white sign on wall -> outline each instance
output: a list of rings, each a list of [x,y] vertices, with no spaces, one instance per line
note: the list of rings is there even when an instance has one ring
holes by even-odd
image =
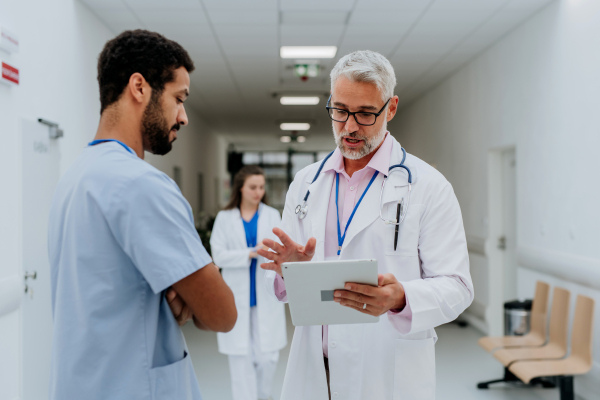
[[[9,53],[18,53],[19,47],[19,40],[17,35],[4,27],[4,26],[0,25],[0,49],[4,50]]]

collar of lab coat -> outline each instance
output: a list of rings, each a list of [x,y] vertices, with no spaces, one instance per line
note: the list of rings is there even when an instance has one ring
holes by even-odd
[[[379,174],[366,194],[348,229],[341,254],[355,236],[380,217],[380,200],[383,200],[383,204],[399,200],[401,188],[408,185],[408,173],[402,168],[395,168],[401,170],[390,175],[383,194],[383,198],[380,197],[384,176]],[[311,236],[316,238],[317,242],[324,241],[328,206],[334,174],[329,171],[329,173],[321,174],[315,182],[311,183],[315,175],[310,173],[307,177],[308,188],[310,195],[307,203],[309,208],[306,219],[309,219]],[[401,163],[403,156],[400,144],[396,139],[392,137],[394,142],[390,159],[390,166]],[[417,173],[416,168],[412,168],[408,155],[405,164],[411,171],[413,188],[417,181]],[[325,254],[319,254],[318,259],[323,259]],[[321,246],[317,246],[321,251]]]

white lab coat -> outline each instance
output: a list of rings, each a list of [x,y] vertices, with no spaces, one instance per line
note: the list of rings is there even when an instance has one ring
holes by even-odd
[[[218,212],[210,239],[212,256],[216,265],[221,268],[223,278],[233,292],[238,315],[237,321],[234,327],[230,332],[217,334],[219,351],[224,354],[233,355],[246,355],[251,354],[252,349],[249,342],[250,338],[250,280],[249,267],[251,263],[243,223],[239,208]],[[263,283],[265,272],[259,265],[267,261],[263,258],[258,256],[256,274],[256,286],[257,306],[259,326],[260,348],[262,352],[278,351],[287,345],[285,314],[284,305],[268,294]],[[280,224],[280,216],[278,210],[261,203],[258,210],[259,214],[257,232],[257,243],[266,238],[277,239],[271,230]]]
[[[387,315],[382,315],[378,324],[329,325],[328,337],[330,380],[332,399],[356,400],[373,399],[414,400],[431,400],[435,398],[435,361],[434,344],[437,339],[434,327],[452,321],[469,306],[473,299],[473,287],[470,275],[467,248],[460,208],[450,184],[439,172],[421,160],[408,154],[405,163],[411,170],[413,177],[412,191],[408,213],[400,228],[397,251],[393,249],[394,225],[386,225],[379,217],[381,187],[384,178],[380,173],[360,205],[348,230],[340,256],[341,260],[364,259],[377,259],[380,274],[391,273],[403,284],[412,314],[412,322],[404,318],[404,324],[393,325]],[[320,163],[315,163],[298,172],[288,192],[281,227],[295,241],[303,245],[311,237],[315,237],[317,241],[314,261],[324,260],[325,223],[331,190],[335,174],[323,172],[316,182],[311,183]],[[296,327],[291,347],[281,400],[328,400],[322,348],[322,326]],[[383,212],[387,220],[395,219],[397,201],[408,193],[408,176],[404,171],[391,174],[385,188]],[[309,188],[308,215],[301,221],[293,210],[301,202]],[[402,157],[400,144],[394,139],[390,165],[400,164]],[[271,271],[265,277],[266,287],[273,293],[275,273]]]

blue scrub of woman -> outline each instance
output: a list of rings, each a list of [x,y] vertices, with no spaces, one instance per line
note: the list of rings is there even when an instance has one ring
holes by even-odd
[[[212,255],[216,265],[222,268],[223,278],[233,292],[238,313],[238,319],[232,331],[218,334],[219,352],[228,355],[234,400],[255,400],[270,399],[272,383],[279,357],[279,351],[287,345],[285,313],[283,304],[267,291],[264,282],[265,270],[256,266],[267,261],[256,253],[256,248],[262,245],[262,240],[266,238],[276,239],[272,232],[273,228],[279,226],[281,219],[278,211],[267,205],[265,189],[265,178],[263,170],[256,166],[245,166],[235,176],[230,201],[223,211],[218,213],[210,239]]]

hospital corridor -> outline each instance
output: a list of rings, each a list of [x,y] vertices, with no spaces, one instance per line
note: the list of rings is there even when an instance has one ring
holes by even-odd
[[[0,400],[600,400],[600,84],[600,0],[0,0],[0,138],[4,150],[0,159]]]

